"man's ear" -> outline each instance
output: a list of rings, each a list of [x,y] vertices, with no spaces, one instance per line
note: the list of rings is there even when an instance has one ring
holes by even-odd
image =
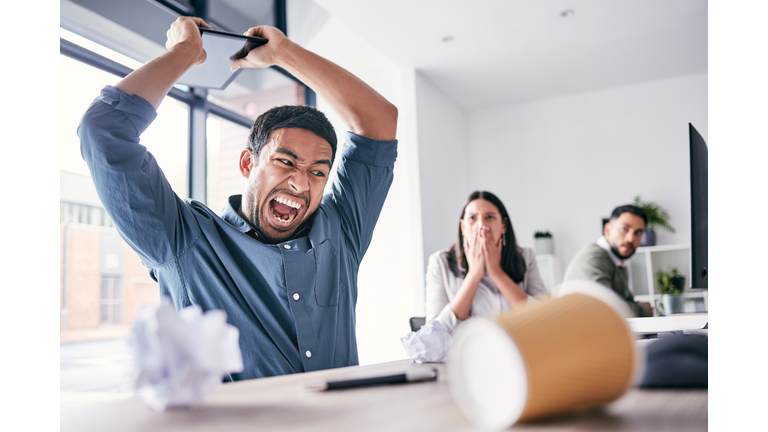
[[[249,149],[244,149],[241,153],[239,161],[239,168],[243,177],[248,178],[253,167],[253,155]]]
[[[611,222],[609,221],[604,224],[604,237],[607,239],[609,237],[610,233],[610,228]]]

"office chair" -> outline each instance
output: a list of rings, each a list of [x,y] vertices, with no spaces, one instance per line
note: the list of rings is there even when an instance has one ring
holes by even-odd
[[[415,332],[419,330],[426,322],[426,317],[411,317],[409,321],[410,323],[411,330]]]

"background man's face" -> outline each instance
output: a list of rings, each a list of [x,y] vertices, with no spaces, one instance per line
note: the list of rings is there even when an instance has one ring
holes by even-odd
[[[631,213],[625,212],[615,219],[605,224],[604,229],[604,235],[613,252],[622,259],[626,259],[632,256],[636,249],[640,245],[645,228],[645,224],[642,218]]]
[[[296,231],[314,212],[319,206],[332,164],[332,148],[326,140],[307,130],[296,128],[286,128],[274,131],[269,142],[262,148],[256,161],[249,150],[244,150],[241,155],[240,168],[243,175],[247,178],[241,211],[253,226],[271,242],[277,243],[289,239]]]

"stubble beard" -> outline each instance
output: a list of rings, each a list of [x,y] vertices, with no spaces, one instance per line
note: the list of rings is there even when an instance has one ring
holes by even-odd
[[[636,248],[632,250],[633,251],[628,254],[630,255],[625,256],[621,255],[617,248],[611,245],[611,249],[616,256],[623,260],[629,259],[635,253],[636,249]]]
[[[297,224],[295,229],[291,232],[285,231],[285,238],[275,238],[268,235],[265,231],[260,218],[262,210],[261,203],[256,200],[256,197],[253,189],[249,189],[247,193],[248,197],[248,201],[251,205],[251,213],[246,212],[249,218],[249,223],[270,243],[278,243],[287,240],[293,232],[295,232],[303,223]],[[271,228],[272,230],[280,232],[280,231],[274,228]]]

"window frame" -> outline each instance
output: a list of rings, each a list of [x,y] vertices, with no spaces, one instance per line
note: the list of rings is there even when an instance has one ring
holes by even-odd
[[[206,139],[207,135],[206,124],[208,115],[212,114],[246,128],[252,127],[253,120],[207,100],[207,89],[191,88],[187,91],[174,86],[167,95],[189,106],[189,119],[188,168],[187,177],[189,197],[207,205],[207,146]],[[75,60],[122,78],[133,72],[131,68],[93,52],[67,40],[60,38],[60,53]],[[180,16],[198,16],[206,20],[209,0],[192,0],[193,10],[178,2],[165,0],[154,0],[158,5]],[[273,65],[271,68],[303,86],[305,105],[316,106],[316,95],[314,91],[282,68]],[[280,30],[287,34],[286,0],[274,0],[275,8],[275,23]],[[218,27],[227,30],[226,26],[216,23]]]

